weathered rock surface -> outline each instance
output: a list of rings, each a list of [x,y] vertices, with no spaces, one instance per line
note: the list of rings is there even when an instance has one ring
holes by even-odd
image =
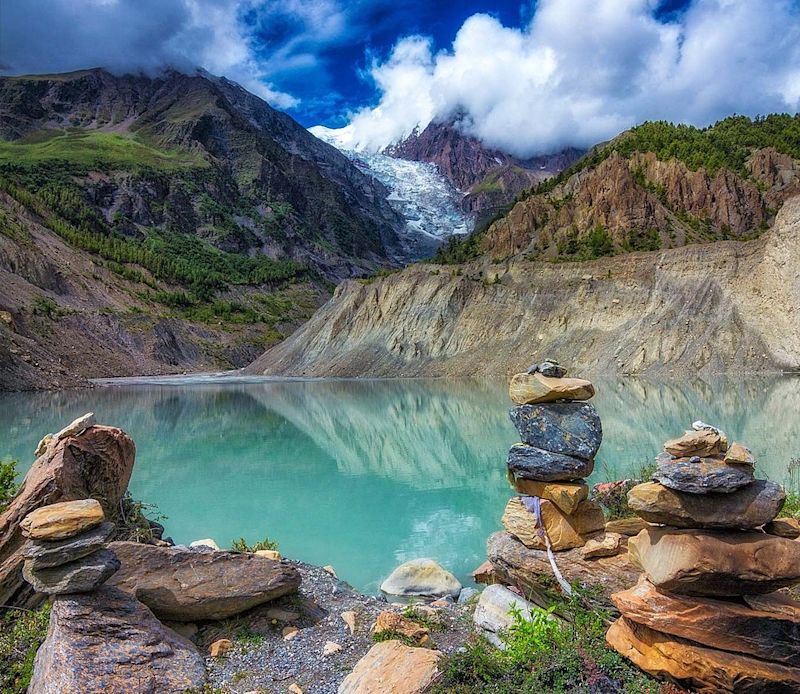
[[[549,359],[531,366],[526,370],[528,374],[540,373],[544,376],[556,378],[561,378],[565,376],[567,372],[565,368],[556,361],[551,359]]]
[[[509,480],[516,491],[525,496],[537,496],[553,503],[565,514],[573,513],[579,504],[588,498],[589,488],[584,481],[568,482],[542,482],[518,477],[509,471]]]
[[[795,518],[787,517],[785,518],[776,518],[764,526],[764,531],[769,534],[792,539],[800,537],[800,522]]]
[[[388,595],[406,597],[418,596],[425,598],[436,598],[448,596],[457,598],[462,586],[456,577],[432,559],[422,558],[409,561],[397,567],[381,584],[380,590]]]
[[[35,570],[57,566],[71,562],[86,556],[97,550],[101,549],[114,533],[115,525],[110,522],[105,522],[74,537],[56,541],[30,540],[23,546],[22,555],[27,559],[31,569]]]
[[[667,441],[664,445],[664,450],[677,458],[696,456],[705,457],[725,452],[721,436],[715,431],[707,429],[685,431],[681,437]]]
[[[727,450],[724,457],[724,461],[729,464],[742,464],[751,466],[755,466],[755,458],[749,448],[738,442],[734,442]]]
[[[202,688],[207,680],[203,660],[194,645],[159,622],[147,607],[120,590],[106,586],[92,593],[61,596],[54,599],[47,638],[37,652],[29,694],[63,694],[83,692],[101,692],[105,694],[169,694]]]
[[[26,581],[31,584],[36,592],[47,594],[61,594],[87,592],[97,588],[108,580],[120,567],[120,563],[114,553],[107,549],[100,549],[90,555],[69,563],[49,568],[34,569],[30,560],[26,561],[23,567],[23,575]]]
[[[435,681],[439,674],[438,664],[442,656],[440,652],[424,648],[415,648],[406,646],[399,641],[389,640],[374,645],[369,651],[356,665],[352,672],[343,680],[338,689],[338,694],[384,694],[388,692],[395,694],[423,694]]]
[[[626,547],[624,541],[624,536],[620,534],[611,532],[606,532],[601,536],[590,539],[586,543],[581,549],[581,554],[584,559],[593,559],[612,556],[618,554],[622,551],[626,551]]]
[[[800,542],[753,532],[680,530],[652,527],[641,532],[629,541],[628,547],[631,561],[644,570],[656,588],[682,594],[708,596],[733,596],[768,593],[800,582]]]
[[[735,692],[739,694],[784,694],[800,691],[800,669],[763,661],[759,659],[712,649],[665,634],[627,620],[623,617],[613,623],[606,636],[609,645],[646,672],[656,677],[666,677],[701,694],[709,694],[721,692]]]
[[[793,599],[784,592],[776,592],[774,593],[758,595],[747,595],[743,596],[745,603],[755,610],[779,614],[789,618],[795,621],[800,621],[800,602]]]
[[[751,529],[765,524],[777,516],[785,501],[785,493],[780,485],[772,481],[758,480],[726,495],[710,493],[702,495],[683,493],[654,482],[649,482],[635,486],[628,494],[628,504],[633,511],[649,522],[684,528],[732,528]]]
[[[586,540],[585,536],[603,529],[605,522],[602,510],[595,502],[587,501],[581,502],[573,514],[567,515],[560,511],[556,505],[546,500],[541,500],[540,505],[543,524],[553,550],[559,551],[582,546]],[[539,527],[535,513],[530,511],[519,497],[512,497],[507,504],[502,520],[504,528],[529,548],[546,549],[544,540],[539,533]]]
[[[605,529],[607,533],[617,533],[628,536],[634,536],[647,527],[649,527],[646,521],[638,517],[632,517],[630,518],[625,518],[610,520],[605,524]]]
[[[602,441],[602,425],[596,410],[590,403],[576,402],[572,403],[550,403],[543,405],[522,405],[511,409],[509,414],[524,443],[545,450],[587,460],[593,459]]]
[[[69,437],[78,435],[84,430],[96,424],[96,418],[93,412],[89,412],[79,417],[55,434],[52,437],[57,441]]]
[[[98,501],[92,498],[57,503],[39,508],[27,515],[21,522],[21,527],[23,535],[35,540],[61,540],[69,538],[99,525],[105,518],[102,507]]]
[[[487,555],[501,583],[518,587],[524,596],[544,606],[549,606],[549,601],[540,602],[538,598],[542,593],[541,577],[552,578],[552,569],[545,551],[530,549],[506,532],[498,532],[491,535],[487,542]],[[610,604],[610,594],[634,586],[640,575],[640,569],[630,563],[626,552],[613,556],[594,559],[587,559],[581,556],[580,548],[558,553],[556,559],[559,569],[567,581],[597,586],[603,591],[601,597]]]
[[[515,444],[510,448],[507,458],[508,469],[517,477],[539,481],[567,481],[581,479],[590,475],[594,467],[594,462],[590,460],[583,460],[533,447],[526,444]]]
[[[754,482],[753,467],[744,465],[728,465],[722,459],[708,458],[679,458],[667,461],[666,455],[656,457],[657,468],[653,476],[654,480],[672,489],[693,494],[705,494],[710,492],[729,493]]]
[[[398,613],[386,610],[379,614],[373,627],[372,631],[375,636],[379,636],[385,634],[405,637],[418,645],[424,644],[430,641],[429,630],[425,627]]]
[[[501,632],[505,631],[514,624],[514,618],[510,611],[518,610],[522,619],[531,619],[531,613],[535,606],[504,586],[498,585],[490,585],[482,591],[473,615],[473,621],[480,633],[484,635],[492,644],[499,648],[504,648],[504,644],[500,637]]]
[[[36,605],[42,597],[36,597],[22,575],[23,556],[20,550],[25,541],[19,526],[23,518],[39,507],[64,501],[92,498],[99,500],[107,518],[114,518],[120,501],[126,490],[134,464],[135,447],[130,437],[118,428],[97,425],[87,429],[80,437],[68,437],[48,448],[44,454],[36,460],[26,476],[20,491],[0,518],[0,604],[23,606]]]
[[[800,615],[791,616],[753,609],[742,603],[679,595],[658,591],[644,576],[635,587],[612,595],[612,600],[623,616],[629,620],[658,631],[687,639],[711,648],[751,655],[761,659],[800,667]]]
[[[531,374],[525,373],[519,373],[512,377],[509,387],[509,395],[514,403],[521,405],[554,402],[558,400],[575,400],[582,401],[587,400],[594,396],[595,392],[593,385],[588,380],[573,378],[556,378],[548,377],[538,373]]]
[[[206,619],[222,619],[296,591],[300,584],[300,574],[294,567],[247,553],[195,551],[173,547],[159,547],[130,542],[115,542],[108,545],[117,555],[122,565],[120,570],[111,578],[111,584],[133,595],[147,606],[161,619],[180,621],[191,621]]]

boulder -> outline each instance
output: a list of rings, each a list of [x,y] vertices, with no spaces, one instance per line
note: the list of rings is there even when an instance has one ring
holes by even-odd
[[[713,649],[653,630],[622,617],[613,623],[606,636],[608,644],[641,669],[657,678],[668,678],[682,686],[703,694],[723,692],[735,692],[739,694],[783,694],[800,691],[800,669],[764,661],[750,657]]]
[[[604,529],[605,521],[602,510],[595,502],[585,501],[580,503],[573,515],[566,515],[560,511],[556,505],[543,499],[540,503],[542,520],[553,550],[559,551],[582,546],[585,542],[584,536]],[[507,505],[501,521],[505,529],[529,548],[546,549],[544,540],[539,533],[539,527],[535,513],[529,510],[523,500],[532,497],[512,497]]]
[[[439,598],[447,596],[457,598],[461,590],[462,586],[456,577],[433,560],[426,557],[409,561],[397,567],[381,585],[380,590],[387,595],[405,597]]]
[[[174,547],[159,547],[131,542],[115,542],[108,545],[117,555],[122,565],[109,583],[135,596],[146,605],[161,619],[180,621],[223,619],[296,591],[302,581],[299,572],[287,563],[270,560],[247,553],[196,551]]]
[[[22,520],[21,527],[24,536],[36,540],[61,540],[73,537],[102,523],[105,518],[102,507],[96,499],[84,499],[57,503],[41,507],[33,511]]]
[[[373,645],[365,656],[360,659],[351,673],[343,680],[338,689],[338,694],[385,694],[390,691],[394,694],[421,694],[429,689],[439,675],[439,663],[442,656],[440,652],[424,648],[409,647],[396,640],[390,640]]]
[[[800,615],[791,616],[753,609],[741,603],[700,597],[684,596],[659,591],[643,576],[635,587],[612,595],[612,601],[626,619],[658,631],[693,641],[715,649],[754,656],[761,659],[800,667]]]
[[[720,459],[712,458],[687,458],[667,459],[668,454],[656,458],[657,467],[652,479],[672,489],[692,494],[706,494],[710,492],[723,493],[730,493],[754,482],[753,468],[745,465],[729,465]]]
[[[632,517],[628,518],[622,518],[606,521],[605,528],[606,533],[618,533],[629,537],[637,535],[640,531],[648,527],[648,523],[639,517]]]
[[[57,541],[29,540],[23,548],[21,553],[28,561],[30,568],[35,570],[57,566],[71,562],[86,556],[104,547],[114,533],[115,525],[110,522],[105,522],[72,538]]]
[[[775,518],[784,504],[785,494],[781,486],[773,481],[757,480],[752,483],[735,491],[725,494],[711,493],[700,495],[680,492],[651,481],[634,487],[628,494],[628,506],[646,521],[683,528],[734,528],[749,529],[761,526]]]
[[[538,481],[567,481],[579,479],[589,476],[593,470],[594,464],[592,460],[584,460],[561,454],[555,453],[520,443],[512,446],[507,457],[507,466],[516,478],[528,479]]]
[[[587,460],[593,459],[602,441],[602,428],[600,418],[593,404],[582,402],[566,402],[540,405],[523,405],[510,409],[510,417],[524,443],[545,450]]]
[[[120,563],[112,551],[105,549],[101,549],[91,554],[72,562],[55,567],[38,569],[33,568],[31,560],[27,560],[23,567],[23,574],[26,581],[31,584],[36,592],[47,594],[62,594],[88,592],[98,587],[107,581],[120,567]]]
[[[678,458],[696,456],[705,457],[724,452],[724,450],[721,436],[715,431],[702,429],[704,430],[699,430],[687,431],[679,438],[667,441],[664,445],[664,450],[670,454]]]
[[[42,600],[42,596],[36,596],[22,576],[23,555],[20,551],[24,541],[20,525],[22,519],[37,508],[58,502],[94,498],[99,501],[107,518],[112,519],[117,515],[120,500],[126,491],[134,463],[135,447],[132,440],[120,429],[104,426],[91,426],[80,437],[68,437],[47,448],[43,455],[36,460],[24,479],[21,489],[0,517],[0,604],[32,608]]]
[[[521,478],[509,472],[509,480],[516,491],[525,496],[537,496],[553,503],[565,514],[572,514],[579,504],[588,498],[589,492],[589,486],[584,481],[568,482],[543,482]]]
[[[387,610],[379,613],[371,632],[376,636],[387,635],[401,636],[419,645],[430,642],[429,630],[425,627],[402,615],[391,611]]]
[[[509,394],[513,402],[519,405],[553,402],[559,400],[572,400],[585,401],[594,396],[595,390],[591,382],[582,379],[570,378],[558,378],[548,377],[538,373],[533,374],[522,373],[512,376],[509,388]]]
[[[585,545],[581,548],[581,556],[586,559],[593,559],[612,556],[626,550],[625,539],[622,534],[605,532],[602,536],[588,540]]]
[[[53,602],[47,638],[36,654],[29,694],[63,694],[69,692],[102,692],[106,694],[160,694],[202,690],[206,681],[204,662],[194,645],[159,622],[145,606],[127,594],[108,585],[92,593],[58,596]]]
[[[781,537],[792,539],[800,537],[800,522],[795,518],[788,517],[784,518],[776,518],[764,526],[764,531],[769,534]]]
[[[724,457],[724,462],[731,464],[742,464],[751,466],[755,466],[755,459],[749,448],[738,442],[734,442],[727,450]]]
[[[768,593],[800,582],[800,542],[753,532],[679,530],[668,528],[650,527],[629,540],[628,547],[631,561],[644,570],[657,588],[682,594],[708,596],[733,596]]]
[[[500,582],[517,587],[526,598],[545,607],[549,606],[550,600],[542,600],[543,577],[552,584],[553,572],[546,551],[530,549],[506,532],[498,532],[491,535],[487,542],[487,555]],[[613,556],[594,559],[585,559],[578,548],[558,553],[556,557],[557,566],[566,580],[588,586],[597,586],[600,590],[599,601],[610,606],[610,594],[634,586],[640,575],[640,569],[631,564],[626,552]]]
[[[518,610],[522,618],[529,620],[533,610],[538,609],[534,605],[504,586],[498,585],[492,585],[484,589],[476,606],[473,616],[473,621],[479,631],[490,643],[502,649],[506,647],[501,638],[501,634],[515,623],[511,610]]]

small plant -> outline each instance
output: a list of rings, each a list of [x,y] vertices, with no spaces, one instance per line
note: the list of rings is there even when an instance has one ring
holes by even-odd
[[[32,305],[32,311],[34,315],[45,316],[51,319],[54,319],[64,314],[66,312],[52,299],[45,296],[36,296]]]
[[[151,521],[158,523],[168,518],[161,513],[156,505],[135,500],[131,497],[130,492],[127,492],[120,502],[119,515],[119,521],[117,525],[116,539],[138,542],[147,542],[155,537]],[[150,515],[149,519],[145,514]]]
[[[279,546],[277,542],[266,537],[262,540],[250,545],[242,536],[239,539],[232,542],[231,546],[234,551],[253,553],[263,550],[272,550],[277,551]]]
[[[0,514],[4,511],[10,501],[17,492],[19,487],[16,483],[17,471],[16,467],[18,463],[14,460],[0,460]]]
[[[547,610],[536,608],[532,609],[530,618],[524,617],[517,606],[513,606],[510,613],[514,621],[512,625],[502,637],[506,647],[504,654],[512,663],[522,665],[526,664],[543,652],[551,648],[563,640],[563,636],[561,623],[553,616],[554,606]]]
[[[430,616],[410,603],[403,611],[403,616],[412,621],[419,624],[424,627],[433,632],[438,631],[445,631],[446,627],[442,621],[436,617]]]
[[[0,690],[5,694],[25,694],[33,674],[33,663],[37,650],[46,637],[49,620],[50,608],[49,603],[36,611],[16,609],[10,610],[0,618]]]

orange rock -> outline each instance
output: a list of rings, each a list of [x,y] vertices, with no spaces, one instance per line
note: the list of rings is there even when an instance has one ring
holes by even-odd
[[[551,402],[563,399],[580,401],[587,400],[594,396],[595,390],[591,382],[582,379],[572,378],[561,378],[547,377],[540,374],[519,373],[513,376],[510,383],[509,392],[512,401],[519,405]]]
[[[667,441],[664,445],[664,450],[677,457],[706,456],[710,456],[724,452],[723,447],[722,440],[719,434],[713,431],[707,430],[701,430],[699,431],[687,431],[679,438]]]
[[[417,694],[427,691],[439,675],[438,667],[442,654],[431,649],[407,647],[396,639],[375,644],[370,650],[356,665],[354,669],[343,681],[339,687],[338,694]]]
[[[724,458],[724,462],[731,464],[743,464],[752,466],[755,465],[755,459],[749,448],[738,442],[734,442],[727,451]]]
[[[584,536],[603,529],[605,525],[605,519],[601,508],[595,502],[585,501],[580,503],[574,514],[566,515],[560,511],[558,507],[550,501],[542,500],[541,505],[542,520],[553,550],[559,551],[582,546],[585,542]],[[516,537],[529,548],[544,549],[546,544],[538,533],[538,527],[536,515],[526,509],[519,497],[512,497],[507,505],[501,522],[507,531]]]
[[[411,640],[418,644],[422,643],[429,640],[429,630],[417,623],[395,612],[389,611],[383,611],[378,616],[376,622],[372,628],[373,635],[395,634]]]
[[[639,517],[626,518],[611,520],[605,524],[605,532],[613,532],[628,536],[635,536],[642,530],[650,526],[648,523]]]
[[[209,656],[216,658],[224,655],[232,649],[233,645],[231,641],[227,639],[219,639],[211,644],[209,648]]]
[[[491,563],[487,560],[474,570],[471,575],[474,581],[479,584],[487,585],[491,585],[499,582],[494,568]]]
[[[554,503],[564,514],[570,514],[574,512],[580,503],[588,498],[589,488],[587,484],[582,482],[546,482],[530,480],[517,477],[509,471],[509,480],[516,491],[525,496],[536,496]]]
[[[70,538],[84,531],[95,527],[104,521],[105,517],[102,507],[96,499],[90,499],[62,502],[41,507],[28,514],[21,522],[21,528],[24,535],[36,540],[58,540]]]
[[[764,527],[764,531],[769,534],[781,537],[792,539],[800,537],[800,521],[790,516],[785,518],[777,518],[768,523]]]

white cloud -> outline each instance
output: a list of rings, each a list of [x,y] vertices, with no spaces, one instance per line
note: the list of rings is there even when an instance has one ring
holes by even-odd
[[[471,131],[487,143],[522,156],[556,150],[567,145],[589,146],[646,119],[665,119],[703,125],[735,112],[753,115],[775,111],[797,111],[800,99],[800,10],[790,0],[697,0],[673,23],[662,23],[653,16],[656,0],[541,0],[530,24],[522,29],[504,27],[489,15],[473,15],[462,25],[450,49],[434,54],[429,41],[417,36],[401,39],[386,62],[372,64],[371,74],[381,94],[377,106],[352,113],[348,129],[340,134],[350,147],[377,150],[408,134],[415,127],[462,110],[471,118]]]

